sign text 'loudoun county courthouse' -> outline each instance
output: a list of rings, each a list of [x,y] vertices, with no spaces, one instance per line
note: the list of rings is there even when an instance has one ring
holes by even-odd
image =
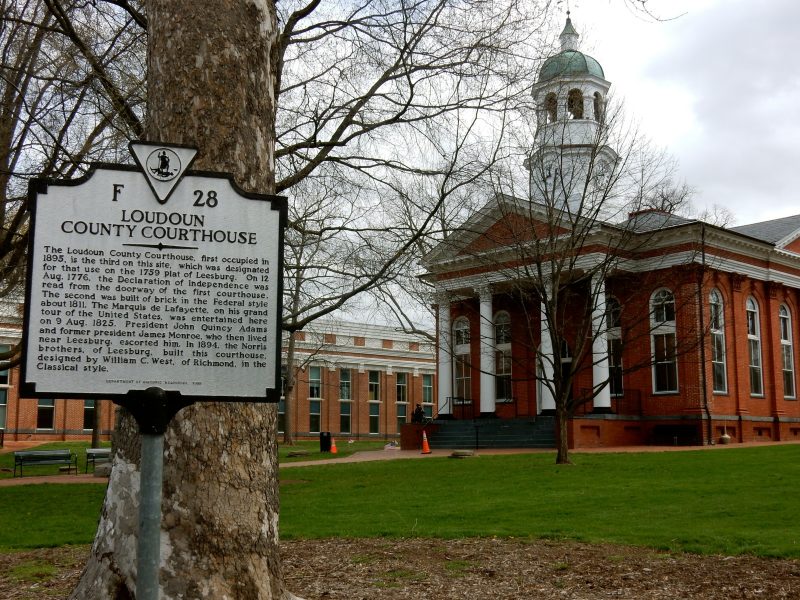
[[[265,390],[278,387],[277,351],[280,339],[280,257],[285,206],[275,197],[242,194],[227,177],[186,173],[164,200],[156,195],[145,171],[97,166],[78,182],[39,182],[35,192],[34,233],[29,260],[29,295],[24,382],[39,394],[50,392],[110,396],[155,386],[191,397],[265,397]]]

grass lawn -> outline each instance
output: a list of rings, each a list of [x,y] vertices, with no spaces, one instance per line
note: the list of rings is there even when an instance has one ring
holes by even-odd
[[[0,488],[0,550],[62,546],[70,544],[89,544],[93,540],[106,487],[98,484],[36,484]]]
[[[281,535],[285,538],[354,537],[455,537],[488,536],[573,539],[592,542],[603,541],[704,553],[741,554],[800,558],[800,496],[797,492],[800,475],[800,445],[700,451],[629,454],[573,454],[574,466],[555,466],[553,453],[509,456],[485,456],[461,460],[437,458],[317,466],[281,469]],[[0,488],[0,549],[91,542],[104,487],[88,485],[47,485]]]
[[[552,454],[480,457],[462,460],[442,458],[282,469],[281,536],[287,538],[393,536],[451,537],[490,536],[563,538],[595,542],[604,541],[702,553],[750,554],[800,558],[800,493],[800,445],[720,450],[630,454],[573,454],[574,466],[555,466]]]

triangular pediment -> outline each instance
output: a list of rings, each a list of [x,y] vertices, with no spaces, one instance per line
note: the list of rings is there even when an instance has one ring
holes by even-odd
[[[536,239],[543,239],[566,233],[566,228],[556,227],[544,220],[532,218],[532,215],[522,215],[517,212],[503,215],[470,243],[460,250],[458,256],[474,256],[488,251],[524,245]]]
[[[548,216],[547,206],[504,195],[500,195],[493,198],[423,258],[423,264],[430,269],[451,261],[461,262],[472,257],[477,258],[487,253],[506,248],[510,249],[538,238],[543,238],[562,233],[567,230],[552,224],[552,213]]]

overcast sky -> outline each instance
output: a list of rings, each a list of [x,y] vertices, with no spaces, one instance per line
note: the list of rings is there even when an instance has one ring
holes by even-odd
[[[654,11],[664,17],[682,15],[670,21],[655,22],[632,13],[623,0],[569,0],[573,23],[581,36],[581,49],[600,61],[615,97],[623,99],[628,113],[637,119],[650,138],[678,158],[681,177],[698,191],[694,203],[700,208],[716,204],[728,207],[741,225],[800,213],[800,193],[797,183],[800,170],[800,4],[795,0],[648,0]]]

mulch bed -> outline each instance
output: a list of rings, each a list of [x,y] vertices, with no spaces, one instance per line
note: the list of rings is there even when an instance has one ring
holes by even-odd
[[[415,539],[401,540],[374,539],[290,541],[281,544],[287,588],[305,600],[430,599],[549,599],[594,600],[608,598],[638,600],[683,598],[708,600],[800,598],[800,561],[763,559],[746,556],[728,557],[669,553],[623,546],[554,541],[530,541],[487,539],[438,540]],[[65,598],[80,575],[87,547],[48,549],[0,554],[0,598],[9,600]],[[42,568],[38,581],[36,565],[55,565],[55,569]],[[25,575],[21,580],[16,574],[24,570]]]

